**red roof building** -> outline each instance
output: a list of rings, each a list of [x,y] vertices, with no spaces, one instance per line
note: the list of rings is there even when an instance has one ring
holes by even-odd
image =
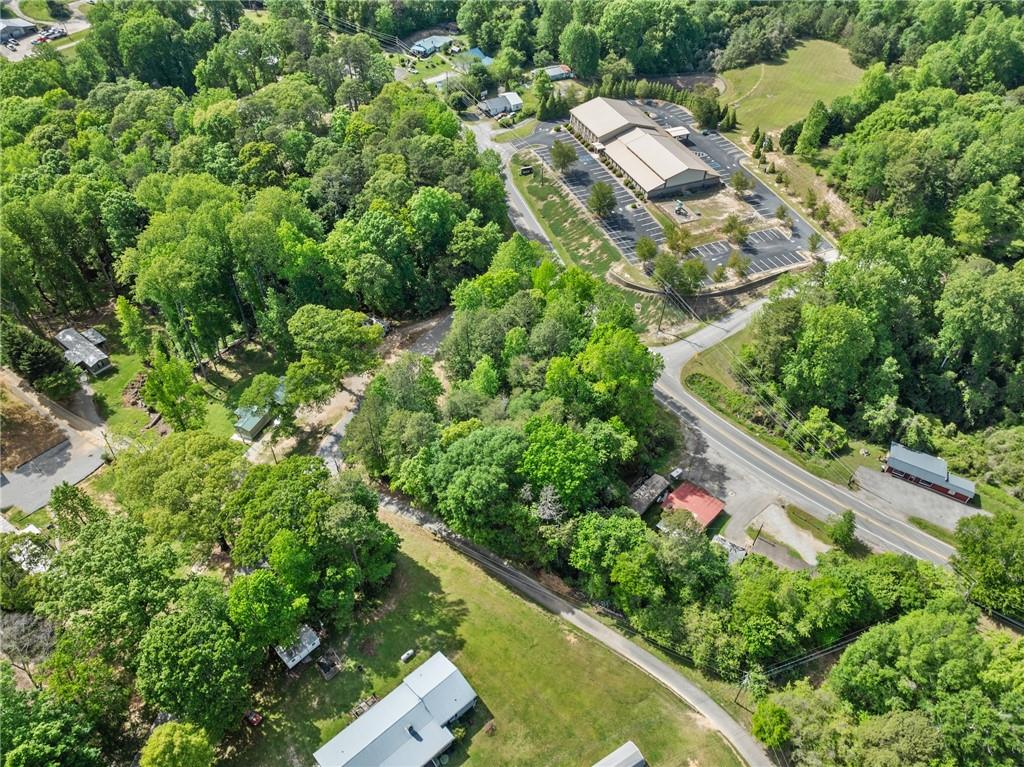
[[[702,528],[706,529],[724,509],[724,502],[716,498],[700,487],[690,482],[684,482],[668,495],[662,504],[662,509],[668,511],[687,510],[694,516]]]

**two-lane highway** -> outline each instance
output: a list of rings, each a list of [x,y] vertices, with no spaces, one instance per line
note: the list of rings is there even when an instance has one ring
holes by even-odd
[[[726,419],[686,390],[680,379],[681,369],[689,359],[742,329],[764,303],[758,301],[674,344],[652,350],[661,355],[666,363],[656,387],[656,395],[663,404],[699,431],[708,441],[731,456],[748,471],[757,474],[766,484],[777,487],[780,493],[823,520],[850,508],[856,515],[859,537],[869,544],[885,550],[904,553],[939,564],[945,564],[955,549],[905,521],[886,512],[881,504],[874,504],[860,492],[855,492],[822,479],[808,472],[766,446]]]

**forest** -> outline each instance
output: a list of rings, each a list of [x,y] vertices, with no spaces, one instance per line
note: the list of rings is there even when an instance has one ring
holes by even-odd
[[[91,13],[92,32],[69,58],[45,47],[17,64],[0,63],[0,246],[3,250],[2,362],[58,401],[77,390],[77,376],[47,337],[56,326],[113,306],[121,341],[147,364],[142,398],[172,428],[169,436],[110,455],[102,498],[65,484],[53,492],[51,536],[0,536],[6,664],[0,664],[6,767],[129,763],[157,711],[174,715],[142,747],[143,767],[166,767],[185,754],[208,766],[265,679],[270,646],[292,638],[301,622],[342,634],[387,590],[398,539],[377,517],[375,483],[411,498],[462,536],[529,567],[549,569],[643,635],[713,675],[745,686],[758,702],[754,734],[809,764],[1017,764],[1024,761],[1022,644],[980,621],[973,602],[1020,615],[1024,521],[1010,509],[964,521],[958,531],[958,576],[905,556],[830,552],[812,572],[786,572],[757,554],[734,566],[687,515],[667,515],[664,535],[627,508],[631,480],[660,467],[677,446],[679,426],[652,398],[661,360],[640,342],[630,299],[607,283],[553,262],[543,247],[511,233],[499,157],[479,148],[453,108],[430,89],[398,83],[379,41],[351,25],[400,36],[451,20],[497,60],[489,70],[470,69],[478,85],[519,79],[523,68],[562,59],[590,81],[592,93],[665,93],[642,77],[732,66],[778,57],[802,35],[838,39],[869,72],[852,97],[816,107],[778,143],[815,164],[868,222],[840,243],[846,258],[779,289],[757,321],[742,361],[765,381],[763,392],[802,416],[796,441],[812,451],[852,433],[941,452],[956,469],[1019,497],[1024,479],[1024,405],[1022,217],[1024,36],[1012,6],[946,2],[897,3],[513,2],[269,1],[258,23],[235,2],[104,0]],[[276,401],[277,376],[255,375],[241,403],[272,408],[287,428],[298,406],[323,404],[349,373],[375,372],[342,446],[357,471],[331,478],[320,459],[293,454],[272,465],[250,465],[239,443],[204,432],[200,378],[237,339],[253,339],[284,363],[284,400]],[[380,365],[381,320],[421,318],[449,305],[455,314],[438,366],[411,354]],[[779,672],[779,664],[850,637],[862,631],[817,687]],[[693,109],[719,111],[703,92]]]
[[[1024,198],[1019,190],[1024,161],[1024,20],[997,5],[969,14],[962,7],[923,3],[909,29],[941,27],[943,39],[923,48],[905,38],[890,65],[873,64],[852,96],[814,105],[805,119],[781,132],[780,148],[806,157],[867,222],[840,239],[841,259],[793,283],[785,283],[753,324],[753,338],[738,363],[749,385],[753,416],[769,423],[784,413],[801,420],[785,437],[811,454],[842,451],[851,435],[884,445],[889,439],[947,458],[951,470],[980,480],[992,499],[994,516],[975,516],[960,522],[958,568],[978,586],[975,595],[989,607],[1024,615],[1024,595],[1018,586],[1022,567],[1012,552],[1020,550],[1022,525],[1019,502],[1024,495],[1024,328],[1018,320],[1024,310]]]

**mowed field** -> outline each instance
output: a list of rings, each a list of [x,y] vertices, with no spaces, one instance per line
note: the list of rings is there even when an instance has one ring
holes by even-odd
[[[262,701],[259,709],[268,717],[258,732],[245,733],[252,740],[229,763],[259,767],[312,764],[312,752],[351,721],[346,712],[363,696],[388,694],[412,668],[438,650],[446,651],[481,696],[462,745],[453,753],[449,765],[515,765],[525,767],[589,765],[632,738],[652,764],[694,767],[728,767],[741,764],[723,739],[673,695],[633,666],[489,577],[476,566],[406,519],[385,513],[385,518],[402,536],[402,549],[391,593],[372,619],[357,627],[341,651],[365,670],[346,670],[330,682],[324,682],[312,667],[303,669],[300,679],[291,680],[278,673],[276,699]],[[401,652],[416,647],[416,660],[408,666],[397,662]],[[493,720],[493,733],[484,729]]]
[[[763,130],[779,130],[804,117],[813,103],[820,98],[827,106],[834,98],[851,93],[859,81],[863,70],[853,64],[846,49],[832,42],[820,40],[810,40],[799,43],[779,62],[756,64],[746,68],[727,71],[721,74],[726,83],[726,90],[722,98],[724,104],[735,105],[741,133],[749,133],[757,125]]]

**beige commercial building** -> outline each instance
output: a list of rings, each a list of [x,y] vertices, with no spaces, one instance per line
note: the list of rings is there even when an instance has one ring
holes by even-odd
[[[682,136],[674,137],[638,108],[624,101],[600,97],[591,100],[571,110],[570,124],[582,139],[586,141],[614,167],[624,174],[648,197],[660,197],[715,186],[721,183],[721,176],[680,142]]]

